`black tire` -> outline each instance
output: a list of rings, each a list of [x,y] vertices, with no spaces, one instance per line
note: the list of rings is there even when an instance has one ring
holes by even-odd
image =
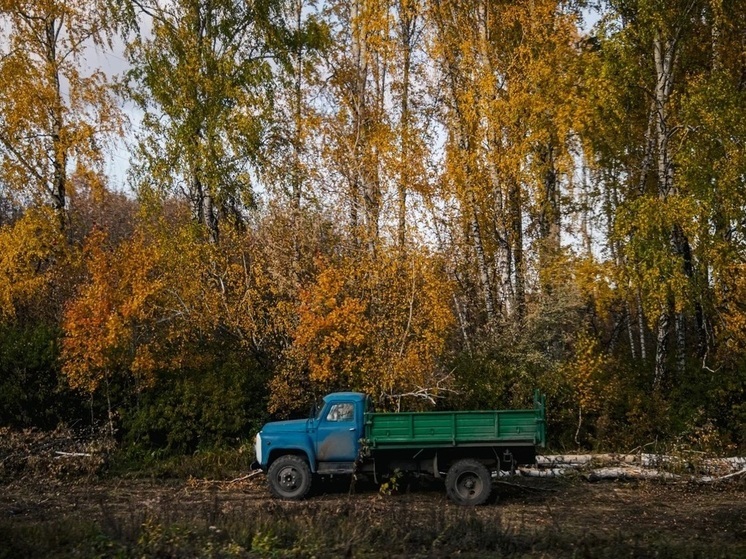
[[[286,500],[301,500],[307,495],[311,487],[312,479],[312,475],[308,464],[304,458],[294,455],[286,455],[280,457],[273,462],[269,468],[268,473],[268,479],[270,491],[275,497]]]
[[[463,459],[454,463],[448,471],[445,482],[447,494],[451,500],[460,505],[469,506],[476,506],[485,503],[491,494],[492,488],[491,475],[485,465],[475,459]]]

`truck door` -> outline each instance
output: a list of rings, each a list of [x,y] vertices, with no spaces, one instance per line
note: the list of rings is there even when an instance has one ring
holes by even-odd
[[[321,462],[354,462],[357,457],[357,447],[360,436],[355,418],[355,403],[351,402],[333,402],[320,420],[317,429],[317,459]]]

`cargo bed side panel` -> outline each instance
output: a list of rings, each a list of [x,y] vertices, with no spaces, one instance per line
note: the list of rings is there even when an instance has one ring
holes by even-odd
[[[402,448],[406,447],[447,446],[524,442],[530,444],[537,443],[539,424],[534,410],[510,410],[502,411],[434,412],[404,413],[366,413],[366,439],[372,448]]]

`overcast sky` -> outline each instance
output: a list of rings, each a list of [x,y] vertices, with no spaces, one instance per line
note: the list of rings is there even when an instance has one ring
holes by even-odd
[[[120,105],[130,123],[124,138],[118,139],[114,144],[112,151],[106,157],[107,163],[105,171],[109,178],[109,187],[116,191],[128,191],[126,180],[126,174],[129,167],[129,154],[128,143],[132,143],[135,132],[138,128],[143,114],[132,102],[125,102],[120,99]],[[94,45],[89,46],[86,56],[90,69],[100,68],[105,72],[111,81],[118,79],[129,69],[129,64],[124,55],[124,43],[118,35],[113,41],[113,48],[109,50],[104,50]],[[149,20],[144,22],[146,33],[149,27]]]

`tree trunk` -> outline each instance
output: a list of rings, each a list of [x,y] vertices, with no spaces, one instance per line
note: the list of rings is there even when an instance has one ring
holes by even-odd
[[[638,289],[636,296],[638,328],[640,343],[640,357],[643,362],[647,360],[646,326],[641,294]]]
[[[371,56],[367,42],[368,38],[365,19],[360,16],[362,0],[356,0],[352,2],[350,19],[353,23],[352,58],[354,66],[353,93],[351,107],[353,114],[354,154],[355,176],[354,185],[356,191],[352,197],[359,196],[357,208],[353,199],[354,220],[357,225],[361,225],[369,251],[373,252],[378,241],[381,195],[378,174],[378,155],[370,141],[372,118],[371,111],[376,110],[369,99],[368,84],[369,73],[371,69]],[[382,85],[380,86],[376,103],[382,102]],[[363,215],[360,217],[359,208],[363,208]],[[354,234],[359,235],[359,230]]]
[[[415,28],[418,14],[412,12],[412,8],[406,0],[399,0],[398,7],[399,19],[399,41],[402,54],[402,62],[401,122],[400,155],[401,159],[399,172],[397,210],[397,240],[399,248],[403,248],[406,242],[406,225],[407,195],[410,188],[409,174],[410,154],[410,109],[409,102],[411,61]]]
[[[209,236],[210,242],[216,245],[219,241],[219,229],[218,218],[214,206],[213,198],[209,190],[205,189],[202,196],[202,203],[203,211],[202,211]]]
[[[300,221],[303,186],[301,155],[301,151],[303,144],[303,116],[302,112],[303,102],[303,43],[298,40],[295,51],[295,78],[293,104],[294,103],[293,111],[295,123],[293,141],[293,165],[292,180],[291,205],[293,234],[293,273],[295,281],[299,281],[300,267]],[[296,32],[300,35],[302,31],[303,0],[298,0],[294,5]]]
[[[561,219],[560,196],[556,170],[554,163],[553,147],[551,144],[540,147],[539,156],[544,168],[542,184],[543,190],[539,221],[539,228],[545,254],[554,255],[559,251],[561,243]]]
[[[677,312],[675,318],[676,342],[677,346],[676,361],[676,372],[679,380],[683,379],[686,371],[686,318],[684,312]]]
[[[631,306],[628,301],[625,308],[626,316],[627,330],[630,346],[631,359],[634,361],[637,359],[636,350],[635,338],[633,328],[633,317],[631,309]]]
[[[656,75],[655,98],[657,162],[658,184],[658,196],[662,201],[666,200],[673,190],[673,168],[670,152],[670,130],[667,113],[673,86],[673,76],[676,42],[670,39],[663,39],[658,32],[653,40],[653,46]],[[658,323],[657,342],[654,376],[654,387],[658,388],[661,384],[666,372],[667,346],[670,328],[670,312],[667,308],[662,311]],[[671,234],[672,245],[675,245],[674,230]],[[677,343],[677,353],[680,348]]]
[[[510,317],[513,313],[514,309],[515,295],[513,287],[513,281],[512,254],[511,247],[508,241],[508,232],[503,229],[495,232],[497,244],[494,261],[495,275],[495,282],[499,290],[499,298],[496,302],[499,311],[503,313],[505,317]],[[501,224],[495,224],[496,230]]]
[[[673,166],[669,148],[670,140],[670,130],[667,113],[673,86],[673,74],[675,61],[676,43],[670,39],[664,40],[658,33],[654,40],[654,56],[657,80],[655,89],[657,145],[658,194],[661,198],[665,198],[671,193],[673,186]]]
[[[53,83],[55,99],[52,114],[52,157],[53,175],[51,193],[52,205],[60,220],[60,224],[63,228],[65,224],[67,165],[67,148],[63,142],[62,135],[64,124],[63,107],[59,63],[56,56],[57,36],[59,29],[57,20],[53,17],[45,26],[46,53],[47,61],[53,74]]]
[[[659,389],[665,376],[666,368],[666,363],[668,355],[668,340],[670,328],[670,311],[666,308],[662,310],[659,317],[657,329],[655,364],[653,384],[654,389]]]
[[[489,273],[489,269],[483,243],[481,229],[478,218],[478,211],[475,196],[473,189],[469,187],[468,194],[470,223],[471,233],[478,265],[480,281],[482,288],[488,325],[491,329],[495,323],[495,309]]]
[[[651,166],[652,160],[656,145],[656,138],[655,133],[657,109],[656,101],[651,101],[648,117],[648,122],[645,134],[644,143],[644,152],[640,170],[638,189],[641,195],[645,193]]]
[[[471,356],[472,352],[469,334],[468,333],[466,321],[463,314],[460,302],[458,296],[454,292],[453,297],[454,306],[460,329],[467,352]]]
[[[723,0],[710,0],[709,5],[712,20],[711,23],[711,38],[712,60],[712,69],[713,73],[718,72],[722,69],[721,40],[721,32],[723,21]]]
[[[508,199],[510,220],[511,224],[510,233],[510,244],[512,251],[513,258],[514,284],[514,291],[515,299],[513,305],[515,312],[515,318],[518,323],[522,322],[526,312],[525,289],[525,265],[523,257],[523,238],[521,196],[520,185],[515,181],[511,184]]]

